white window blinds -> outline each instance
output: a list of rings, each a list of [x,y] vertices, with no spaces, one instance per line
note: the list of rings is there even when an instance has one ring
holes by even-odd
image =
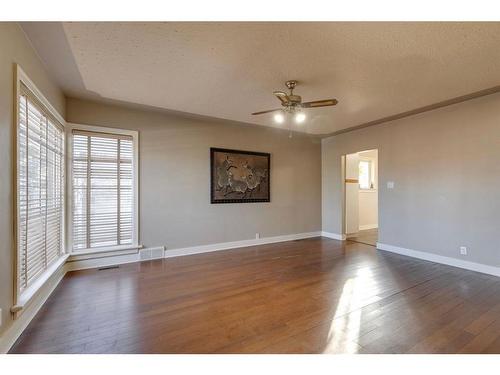
[[[85,249],[132,244],[134,231],[133,208],[134,204],[133,195],[133,140],[131,136],[73,130],[73,163],[72,167],[73,179],[73,219],[72,223],[73,247],[75,251]]]
[[[17,172],[18,184],[18,223],[17,227],[18,243],[18,288],[21,293],[27,288],[53,263],[63,254],[64,200],[64,131],[62,125],[52,118],[44,107],[25,86],[21,85],[19,100],[19,106],[17,136],[18,144],[18,168]]]

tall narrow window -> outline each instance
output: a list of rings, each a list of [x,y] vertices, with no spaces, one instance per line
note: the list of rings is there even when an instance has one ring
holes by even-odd
[[[17,213],[18,221],[17,225],[18,247],[18,291],[21,293],[31,286],[57,259],[63,255],[64,203],[64,126],[54,118],[47,109],[26,86],[20,83],[20,91],[18,99],[17,156]]]
[[[135,240],[134,199],[134,156],[133,137],[129,135],[92,132],[74,129],[72,134],[73,160],[72,168],[73,190],[72,213],[73,217],[72,226],[72,242],[74,251],[96,248],[104,248],[125,245],[133,245]]]

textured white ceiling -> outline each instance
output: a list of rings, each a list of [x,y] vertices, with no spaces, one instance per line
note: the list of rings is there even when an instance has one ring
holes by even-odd
[[[295,78],[300,82],[296,92],[306,101],[333,97],[339,100],[338,106],[308,110],[308,119],[302,126],[293,125],[295,130],[318,134],[324,134],[359,125],[367,122],[498,85],[500,81],[500,23],[229,23],[76,23],[65,23],[60,28],[66,35],[77,73],[68,74],[68,57],[62,46],[40,37],[49,25],[39,24],[25,27],[30,38],[38,39],[34,44],[43,59],[44,51],[50,51],[54,74],[64,76],[64,88],[74,96],[86,96],[90,91],[102,97],[202,115],[270,126],[286,126],[273,124],[271,115],[251,116],[250,112],[280,107],[272,94],[273,90],[284,89],[284,81]]]

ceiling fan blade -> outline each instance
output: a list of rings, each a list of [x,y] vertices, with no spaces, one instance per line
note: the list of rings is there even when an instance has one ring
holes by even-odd
[[[280,100],[283,105],[287,105],[289,103],[289,99],[287,94],[285,92],[279,91],[274,91],[273,94]]]
[[[282,109],[271,109],[273,110],[268,110],[252,113],[252,115],[258,115],[262,114],[269,113],[277,111],[282,111]]]
[[[332,106],[337,104],[339,102],[335,99],[324,99],[326,100],[322,100],[307,102],[303,103],[300,105],[304,108],[311,108],[328,106]]]

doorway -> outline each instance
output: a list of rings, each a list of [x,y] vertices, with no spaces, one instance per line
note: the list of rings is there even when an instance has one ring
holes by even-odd
[[[375,246],[378,240],[378,149],[372,149],[349,154],[342,156],[343,170],[343,175],[344,205],[343,209],[344,215],[344,220],[343,230],[347,240]]]

